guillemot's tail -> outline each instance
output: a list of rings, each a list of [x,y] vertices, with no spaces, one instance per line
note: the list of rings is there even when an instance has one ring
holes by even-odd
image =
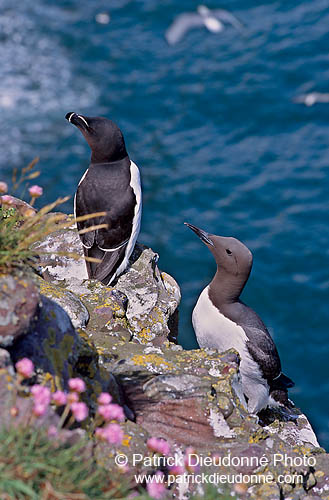
[[[283,405],[290,408],[291,404],[288,398],[288,388],[294,387],[295,383],[291,379],[282,373],[280,375],[271,381],[270,386],[269,395],[271,401],[278,405]]]

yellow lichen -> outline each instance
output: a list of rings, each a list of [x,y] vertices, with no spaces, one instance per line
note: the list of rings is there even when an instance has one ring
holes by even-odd
[[[166,360],[161,356],[157,354],[143,354],[141,355],[135,355],[131,358],[131,362],[135,364],[135,365],[147,367],[147,366],[152,365],[158,367],[166,368],[166,369],[170,370],[175,368],[175,366],[171,363]]]
[[[122,445],[128,447],[130,446],[130,442],[132,438],[132,437],[128,435],[124,435],[124,437],[122,441]]]

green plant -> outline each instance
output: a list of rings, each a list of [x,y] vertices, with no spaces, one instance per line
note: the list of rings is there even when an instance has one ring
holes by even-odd
[[[96,463],[92,456],[90,443],[85,439],[81,439],[75,444],[64,443],[47,437],[46,430],[29,427],[12,427],[0,430],[0,500],[42,500],[90,500],[124,498],[128,496],[129,484],[120,477],[120,473],[110,473]]]
[[[24,183],[25,183],[21,196],[24,196],[24,192],[27,186],[27,181],[35,179],[40,176],[40,171],[33,171],[34,168],[39,161],[39,157],[35,157],[26,167],[21,168],[20,173],[17,168],[14,168],[12,176],[12,193],[16,193],[19,187]]]
[[[33,246],[39,241],[43,239],[50,234],[61,229],[69,229],[75,223],[74,219],[69,217],[65,214],[56,213],[52,214],[50,212],[59,205],[67,201],[69,197],[58,198],[56,201],[43,207],[37,212],[32,208],[25,204],[22,214],[20,210],[20,206],[16,206],[17,199],[7,195],[1,197],[0,216],[0,272],[6,272],[29,265],[36,266],[38,263],[38,256],[42,253]],[[14,168],[12,179],[12,192],[16,192],[19,187],[24,183],[26,189],[28,181],[34,179],[40,175],[40,171],[32,171],[39,160],[40,159],[36,158],[26,167],[22,168],[20,173]],[[38,186],[34,186],[29,189],[31,197],[30,203],[33,205],[33,203],[37,197],[41,196],[43,190]],[[81,221],[105,215],[105,211],[86,215],[75,219]],[[80,233],[108,227],[106,224],[97,224],[89,227]],[[80,255],[64,251],[62,255],[76,259],[81,259]],[[99,260],[91,258],[85,257],[86,260],[93,262],[99,262]],[[2,186],[6,191],[8,187],[6,183],[1,182]],[[35,187],[38,192],[32,191]]]
[[[211,484],[203,485],[203,494],[196,493],[191,496],[191,500],[236,500],[238,496],[232,494],[226,486],[220,485],[217,487]],[[223,493],[219,493],[218,488],[221,491],[225,490]]]

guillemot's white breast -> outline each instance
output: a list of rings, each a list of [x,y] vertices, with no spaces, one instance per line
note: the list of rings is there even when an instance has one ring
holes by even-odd
[[[192,321],[198,343],[201,348],[215,348],[222,352],[227,350],[233,348],[239,353],[241,361],[240,366],[241,380],[245,396],[248,398],[248,411],[255,414],[268,405],[269,397],[269,387],[266,381],[262,375],[258,364],[254,361],[249,352],[246,345],[248,338],[243,328],[222,314],[218,308],[216,308],[209,297],[209,286],[207,286],[200,295],[192,314]]]
[[[243,391],[248,400],[248,410],[253,413],[257,413],[274,401],[279,405],[289,405],[287,389],[294,385],[291,379],[282,373],[280,359],[275,345],[265,325],[255,311],[243,303],[240,299],[241,293],[249,277],[252,266],[252,253],[244,244],[235,238],[213,235],[189,223],[185,223],[206,245],[214,256],[217,267],[216,272],[210,284],[201,294],[193,313],[193,324],[200,347],[216,348],[222,351],[232,348],[236,349],[240,356],[240,369]]]

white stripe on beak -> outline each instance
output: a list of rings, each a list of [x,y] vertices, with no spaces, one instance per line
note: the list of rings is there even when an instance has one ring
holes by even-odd
[[[83,117],[80,115],[77,116],[85,123],[88,128],[89,126],[87,122],[84,117]]]
[[[70,123],[71,121],[72,116],[76,113],[72,112],[69,117],[68,120]]]

